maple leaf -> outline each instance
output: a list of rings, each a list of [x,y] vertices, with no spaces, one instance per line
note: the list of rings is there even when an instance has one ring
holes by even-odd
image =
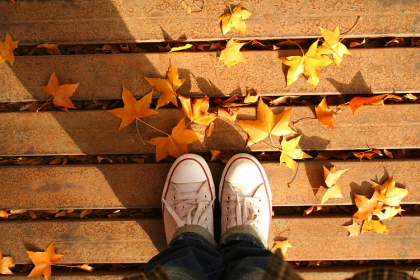
[[[231,29],[232,27],[237,29],[240,33],[246,33],[246,24],[244,20],[245,19],[249,18],[253,13],[250,12],[244,9],[242,9],[243,5],[243,1],[239,5],[234,8],[231,14],[227,14],[223,15],[220,19],[222,22],[222,28],[223,34],[224,34],[228,33]]]
[[[7,33],[5,38],[5,42],[0,42],[0,63],[4,62],[9,61],[12,66],[13,66],[14,62],[14,52],[13,52],[18,46],[19,41],[14,41],[9,33]]]
[[[323,38],[324,36],[325,42],[318,48],[318,52],[322,54],[332,54],[332,55],[337,66],[339,67],[342,61],[344,54],[351,54],[348,50],[346,46],[340,42],[340,28],[339,24],[338,24],[333,31],[319,27],[321,31]]]
[[[355,113],[356,110],[364,104],[383,105],[384,105],[384,98],[388,95],[386,94],[381,94],[383,95],[378,95],[370,97],[354,97],[349,103],[350,108],[351,108],[353,113]]]
[[[184,113],[191,121],[199,124],[208,125],[212,122],[217,118],[217,114],[213,113],[207,113],[209,106],[209,97],[200,98],[195,99],[191,105],[191,99],[180,95],[178,97],[181,103],[182,109]]]
[[[288,249],[293,247],[289,240],[284,240],[286,241],[274,241],[274,245],[271,250],[273,252],[274,252],[278,249],[280,249],[283,255],[284,256],[285,256],[288,250]]]
[[[354,215],[354,217],[361,220],[371,220],[372,217],[374,212],[378,207],[378,199],[379,195],[377,191],[376,190],[370,199],[369,199],[365,196],[354,194],[355,196],[355,200],[357,208],[358,206],[358,210]]]
[[[324,97],[321,102],[316,108],[316,113],[318,121],[327,125],[331,127],[331,128],[335,128],[334,127],[332,120],[333,120],[332,110],[328,108],[326,97]]]
[[[329,170],[324,166],[323,165],[324,170],[324,174],[325,184],[326,184],[328,188],[327,192],[323,195],[321,204],[323,204],[330,198],[343,198],[340,187],[335,183],[339,180],[338,179],[349,169],[341,170],[336,172],[334,167],[333,167]]]
[[[158,112],[150,108],[150,106],[152,99],[153,92],[149,93],[139,100],[137,100],[131,92],[124,87],[123,88],[122,98],[124,103],[124,107],[111,110],[107,111],[118,117],[122,119],[119,129],[120,130],[125,127],[132,123],[136,118],[141,118],[153,115],[158,113]]]
[[[295,83],[301,74],[305,75],[309,83],[310,83],[316,88],[319,82],[319,73],[318,69],[321,67],[326,66],[332,63],[333,61],[332,59],[325,55],[320,54],[317,50],[318,40],[312,44],[307,52],[304,56],[295,56],[283,57],[279,58],[284,64],[290,66],[287,76],[287,84],[286,88],[290,86]]]
[[[248,146],[249,146],[263,140],[267,137],[272,135],[279,136],[295,133],[297,133],[289,127],[289,124],[292,111],[292,108],[286,110],[279,114],[274,114],[268,106],[263,102],[261,97],[257,106],[257,120],[237,120],[238,124],[248,133],[249,137]]]
[[[409,191],[405,189],[396,187],[396,181],[394,177],[393,176],[387,180],[383,185],[376,184],[375,189],[376,187],[376,190],[379,194],[378,200],[389,206],[399,206],[400,203],[403,198],[407,195],[408,195]]]
[[[177,70],[171,61],[170,66],[167,75],[167,79],[155,78],[149,78],[145,77],[149,84],[156,88],[156,89],[162,93],[158,101],[156,109],[165,105],[171,102],[176,106],[178,106],[176,97],[177,95],[176,90],[181,87],[187,78],[179,79],[179,75]]]
[[[236,43],[232,37],[227,44],[226,47],[221,53],[219,60],[223,62],[224,64],[228,66],[228,68],[241,62],[246,63],[248,63],[246,59],[242,53],[241,54],[240,50],[245,43]]]
[[[402,209],[401,206],[385,206],[381,208],[374,211],[374,215],[375,215],[381,220],[387,219],[391,220],[392,218],[398,214],[400,214],[401,216],[402,211],[406,211]],[[383,212],[384,211],[386,212]]]
[[[362,233],[372,230],[378,233],[383,234],[387,233],[385,234],[391,235],[390,231],[388,229],[385,224],[381,223],[383,222],[379,220],[372,220],[368,221],[364,221],[363,224],[362,229]]]
[[[46,92],[49,94],[54,96],[53,103],[56,105],[54,106],[63,107],[65,111],[68,111],[67,107],[68,108],[75,108],[70,98],[73,95],[79,84],[68,84],[60,85],[58,81],[58,79],[55,74],[55,72],[54,71],[50,78],[48,83],[47,86],[41,86],[44,90]]]
[[[35,266],[31,272],[27,277],[40,276],[44,275],[45,279],[46,280],[50,279],[51,273],[52,273],[51,269],[51,265],[52,265],[58,262],[65,255],[59,255],[55,253],[54,242],[51,242],[51,243],[48,247],[45,252],[39,252],[27,251],[28,254]]]
[[[342,226],[345,228],[350,232],[348,233],[350,233],[348,237],[355,236],[357,237],[359,234],[361,229],[361,225],[359,224],[353,219],[353,223],[352,224],[347,226]]]
[[[288,141],[284,138],[282,140],[281,144],[282,152],[280,158],[280,165],[284,162],[290,168],[294,171],[296,172],[295,163],[294,159],[298,159],[313,158],[298,148],[297,147],[298,144],[300,140],[301,136],[297,137],[292,139]]]
[[[3,257],[1,250],[0,252],[0,274],[13,274],[13,272],[9,269],[13,269],[15,266],[14,262],[14,258],[10,257]]]
[[[205,136],[191,130],[186,129],[185,117],[178,124],[177,126],[173,128],[172,133],[169,137],[160,137],[154,138],[146,142],[156,146],[156,161],[158,162],[170,155],[176,158],[180,156],[189,152],[188,144],[192,143]]]

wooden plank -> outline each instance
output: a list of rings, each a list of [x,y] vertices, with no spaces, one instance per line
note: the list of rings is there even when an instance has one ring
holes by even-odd
[[[44,250],[54,240],[57,252],[65,255],[61,263],[141,263],[146,262],[160,251],[166,248],[162,219],[147,219],[96,220],[56,221],[4,221],[0,223],[0,232],[2,232],[2,254],[14,256],[17,264],[30,263],[26,250]],[[286,235],[294,247],[289,249],[286,257],[287,261],[352,260],[377,260],[420,259],[420,216],[411,216],[407,215],[393,218],[390,222],[385,222],[392,233],[391,236],[368,232],[356,238],[349,239],[347,230],[341,226],[351,220],[351,215],[315,215],[306,217],[296,216],[287,216],[277,217],[272,220],[269,242],[270,247],[273,243],[273,238]]]
[[[302,76],[291,88],[285,89],[287,67],[277,58],[292,55],[301,55],[300,50],[262,51],[244,51],[248,64],[241,63],[229,69],[219,62],[215,52],[155,53],[110,54],[45,56],[36,56],[26,57],[32,64],[17,56],[14,67],[0,63],[0,102],[46,100],[51,97],[40,86],[45,85],[54,70],[61,83],[79,83],[79,87],[72,97],[73,100],[83,100],[120,99],[123,85],[129,88],[138,98],[148,93],[153,89],[143,77],[166,77],[170,58],[179,70],[180,76],[189,80],[177,91],[183,96],[199,96],[222,97],[236,94],[245,95],[246,89],[252,88],[261,95],[313,95],[382,93],[420,92],[420,78],[417,74],[420,69],[420,48],[383,48],[379,49],[350,49],[352,54],[345,57],[340,68],[332,65],[321,69],[321,80],[316,91]]]
[[[10,156],[17,155],[56,155],[89,154],[97,155],[104,154],[134,154],[155,153],[155,146],[148,144],[144,145],[139,137],[134,124],[118,132],[120,119],[105,111],[98,111],[44,112],[36,113],[24,112],[0,113],[0,155]],[[382,106],[363,106],[353,115],[349,107],[342,107],[342,111],[335,117],[334,122],[336,128],[332,129],[316,120],[312,107],[297,107],[293,109],[291,121],[295,130],[302,136],[300,145],[303,150],[339,150],[397,148],[420,148],[420,140],[420,107],[416,104],[398,104]],[[246,134],[239,126],[225,119],[218,119],[215,123],[215,129],[212,135],[190,145],[191,151],[196,153],[207,152],[211,149],[234,151],[273,151],[274,149],[266,144],[258,143],[246,149]],[[145,119],[149,124],[169,133],[183,116],[180,109],[161,109],[159,114]],[[143,138],[147,140],[156,137],[163,136],[160,132],[140,124],[140,130]],[[238,119],[255,119],[255,108],[241,108]],[[206,127],[193,124],[191,128],[203,134]],[[274,112],[279,113],[285,109],[284,107],[274,107]],[[278,137],[274,137],[274,142],[279,144]]]
[[[141,270],[116,271],[108,270],[104,271],[104,270],[100,271],[96,270],[90,273],[81,271],[74,270],[69,272],[58,271],[54,271],[53,267],[52,277],[54,277],[50,279],[57,280],[81,280],[79,279],[88,280],[121,280],[128,279],[124,277],[130,277],[138,275],[144,272]],[[29,272],[27,273],[15,273],[12,275],[2,275],[2,278],[8,280],[27,280],[27,276]]]
[[[55,43],[68,44],[112,42],[157,42],[167,40],[226,40],[221,31],[219,17],[229,10],[226,6],[234,2],[230,1],[209,0],[203,3],[204,8],[201,12],[187,14],[180,2],[156,1],[147,0],[139,1],[99,0],[94,2],[87,0],[79,0],[70,2],[50,1],[26,1],[13,4],[1,0],[0,8],[2,12],[0,34],[10,33],[23,44]],[[254,2],[250,1],[245,3],[245,8],[254,13],[247,21],[247,33],[243,35],[235,31],[227,34],[236,38],[250,39],[320,37],[318,26],[333,28],[340,22],[344,34],[357,23],[357,16],[361,17],[356,27],[346,36],[351,37],[400,36],[418,36],[420,32],[420,3],[415,0],[408,1],[354,0],[322,0],[315,3],[288,1],[263,0]],[[192,5],[193,1],[186,1]],[[197,7],[191,6],[197,11]]]
[[[164,183],[171,164],[162,164],[133,164],[44,166],[0,167],[0,204],[0,209],[101,209],[144,208],[161,208],[161,194]],[[395,176],[399,187],[404,187],[410,190],[410,194],[401,203],[406,204],[420,204],[420,179],[416,170],[420,170],[420,160],[408,160],[385,160],[361,161],[357,160],[341,161],[301,161],[296,174],[284,165],[279,166],[277,162],[262,162],[264,168],[271,184],[274,206],[306,206],[319,204],[326,189],[318,190],[323,183],[323,165],[328,167],[335,166],[338,170],[345,169],[351,169],[340,178],[339,183],[344,197],[339,199],[330,199],[325,205],[347,205],[354,204],[353,193],[362,194],[372,194],[372,180],[383,182],[389,176]],[[211,162],[210,166],[216,187],[218,187],[224,164]]]

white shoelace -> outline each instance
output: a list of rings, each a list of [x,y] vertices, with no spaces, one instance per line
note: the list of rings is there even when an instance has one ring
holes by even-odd
[[[175,195],[174,200],[178,202],[172,207],[163,199],[162,200],[165,205],[166,209],[172,216],[179,227],[186,225],[199,225],[206,228],[208,227],[204,224],[208,221],[208,217],[212,212],[213,205],[215,198],[211,201],[207,199],[211,194],[207,193],[202,194],[194,192],[182,193]],[[172,186],[177,189],[178,189],[174,183],[172,183]]]

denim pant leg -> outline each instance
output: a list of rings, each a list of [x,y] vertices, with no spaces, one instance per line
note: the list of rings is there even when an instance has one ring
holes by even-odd
[[[245,280],[263,279],[264,274],[268,266],[272,252],[268,250],[264,238],[259,230],[252,226],[246,225],[241,225],[229,229],[223,236],[219,245],[220,252],[223,256],[225,267],[223,279],[230,280]]]
[[[223,270],[223,260],[222,256],[216,249],[216,243],[208,231],[200,226],[194,225],[188,225],[179,229],[175,234],[168,248],[160,253],[149,261],[145,268],[146,275],[158,266],[162,266],[167,275],[173,280],[219,279]]]

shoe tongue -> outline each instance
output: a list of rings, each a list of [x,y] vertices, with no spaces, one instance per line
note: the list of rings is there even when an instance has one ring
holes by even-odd
[[[231,184],[231,185],[234,190],[239,196],[248,197],[253,197],[256,191],[260,185],[252,184],[243,184],[237,185]]]
[[[174,183],[181,194],[182,193],[191,192],[196,192],[197,194],[203,184],[203,182],[190,182],[188,183]]]

